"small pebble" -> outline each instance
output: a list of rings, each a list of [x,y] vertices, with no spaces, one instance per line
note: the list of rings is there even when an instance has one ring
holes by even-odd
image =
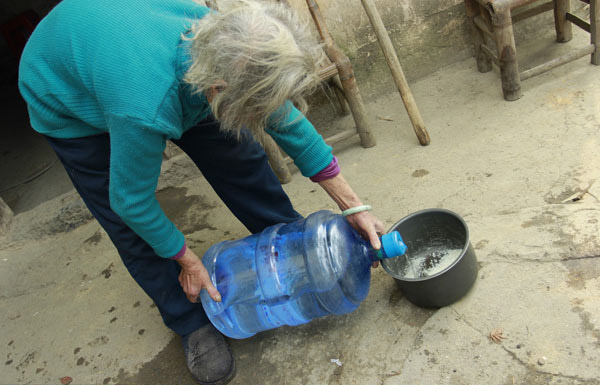
[[[517,344],[516,347],[518,349],[522,348],[521,347],[521,344]]]
[[[67,376],[65,377],[60,378],[60,381],[62,385],[68,385],[74,380],[70,377]]]
[[[543,366],[546,362],[546,357],[541,357],[543,358],[539,358],[538,361],[538,365]]]

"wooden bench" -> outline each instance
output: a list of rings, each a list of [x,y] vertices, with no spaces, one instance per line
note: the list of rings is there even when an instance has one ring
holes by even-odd
[[[600,12],[598,0],[580,0],[590,5],[590,19],[589,23],[571,13],[569,0],[550,0],[513,14],[513,11],[536,2],[536,0],[465,0],[466,14],[470,24],[475,48],[475,54],[478,70],[483,73],[492,70],[492,62],[500,68],[503,94],[506,101],[513,101],[518,99],[522,96],[521,87],[521,81],[542,73],[585,56],[591,54],[591,63],[597,66],[600,62],[600,51],[597,47],[600,43]],[[572,51],[562,56],[522,72],[519,71],[513,28],[514,23],[550,10],[554,11],[555,26],[558,42],[566,42],[572,39],[572,32],[571,23],[590,33],[591,41],[589,45]],[[494,42],[496,47],[495,53],[488,42]]]

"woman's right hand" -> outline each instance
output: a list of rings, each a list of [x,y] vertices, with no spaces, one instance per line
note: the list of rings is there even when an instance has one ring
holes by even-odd
[[[198,297],[201,290],[206,289],[209,295],[214,301],[219,302],[221,301],[221,296],[213,284],[207,271],[202,262],[190,248],[187,248],[185,254],[177,260],[182,268],[179,277],[179,281],[189,301],[196,304],[199,300]]]

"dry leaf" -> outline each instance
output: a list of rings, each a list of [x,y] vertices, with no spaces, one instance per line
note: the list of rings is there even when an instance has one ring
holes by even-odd
[[[496,343],[500,343],[502,339],[503,339],[507,338],[503,336],[503,329],[501,328],[496,328],[490,332],[488,336],[492,341]]]

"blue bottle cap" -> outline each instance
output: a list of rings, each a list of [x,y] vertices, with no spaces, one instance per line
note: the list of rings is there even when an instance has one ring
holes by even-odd
[[[382,247],[386,257],[391,258],[399,256],[405,254],[407,247],[404,243],[398,231],[393,231],[393,232],[386,234],[381,237]]]

